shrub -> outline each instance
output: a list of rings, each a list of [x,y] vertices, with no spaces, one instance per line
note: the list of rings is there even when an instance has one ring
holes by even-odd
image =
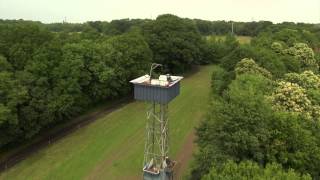
[[[272,78],[272,74],[268,71],[266,69],[262,68],[261,67],[257,65],[253,59],[245,58],[238,63],[237,64],[235,69],[236,75],[239,75],[247,73],[250,74],[259,74],[267,78]]]
[[[284,50],[283,53],[286,54],[293,56],[293,57],[298,59],[301,63],[302,69],[307,70],[311,70],[315,72],[318,72],[319,68],[319,66],[315,58],[315,57],[314,53],[312,49],[308,47],[308,45],[304,43],[296,43],[291,47],[289,48]]]
[[[285,171],[280,165],[275,163],[267,164],[265,168],[261,167],[257,163],[250,161],[244,161],[238,164],[232,161],[228,161],[228,162],[219,167],[212,167],[209,173],[202,178],[202,180],[236,180],[259,179],[271,179],[294,180],[309,180],[313,179],[308,174],[302,175],[296,172],[292,169]]]
[[[311,121],[301,114],[281,111],[276,111],[266,99],[272,88],[272,82],[263,76],[244,74],[239,76],[229,85],[229,89],[224,94],[223,98],[213,100],[206,119],[201,124],[197,130],[198,139],[197,142],[200,148],[199,152],[196,156],[196,165],[192,173],[194,179],[196,179],[207,173],[212,165],[222,163],[229,159],[239,162],[245,160],[251,160],[256,162],[261,165],[265,165],[272,162],[276,162],[282,165],[286,169],[291,168],[301,173],[308,173],[314,177],[319,177],[320,167],[320,141],[318,140],[320,136],[320,121]],[[297,84],[293,89],[301,90]]]
[[[212,92],[216,95],[221,95],[222,93],[227,87],[231,80],[231,74],[227,72],[222,68],[218,66],[214,66],[212,73],[211,82],[211,86]]]

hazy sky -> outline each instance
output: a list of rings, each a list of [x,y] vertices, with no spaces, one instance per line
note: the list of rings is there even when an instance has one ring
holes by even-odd
[[[320,0],[192,0],[103,0],[0,0],[0,19],[18,19],[35,20],[45,22],[62,22],[65,17],[68,22],[80,22],[96,20],[105,20],[109,21],[113,19],[130,18],[155,18],[160,14],[169,13],[177,15],[181,17],[196,18],[211,20],[258,21],[259,20],[267,20],[275,22],[289,21],[300,22],[320,23]]]

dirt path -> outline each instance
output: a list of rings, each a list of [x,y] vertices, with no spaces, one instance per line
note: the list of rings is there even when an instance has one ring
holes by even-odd
[[[185,142],[180,151],[179,151],[175,160],[177,161],[177,165],[175,169],[174,176],[175,178],[173,179],[182,179],[185,172],[189,165],[189,163],[192,158],[193,153],[195,145],[194,143],[195,137],[195,132],[194,130],[188,134],[186,142]]]
[[[33,143],[11,155],[9,157],[2,159],[0,159],[0,173],[4,171],[13,166],[19,162],[25,159],[32,154],[39,151],[39,150],[44,148],[73,132],[79,129],[80,128],[84,127],[98,119],[116,110],[117,109],[122,107],[133,100],[132,97],[125,97],[114,103],[110,106],[104,107],[96,111],[90,113],[86,115],[81,116],[73,120],[74,122],[52,133],[44,133],[40,136],[44,136],[43,137]]]

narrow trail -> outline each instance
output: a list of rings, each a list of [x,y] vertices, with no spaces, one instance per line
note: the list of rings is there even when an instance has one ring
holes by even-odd
[[[177,162],[178,163],[175,169],[174,178],[177,179],[182,179],[184,174],[186,171],[189,165],[189,163],[192,158],[195,146],[195,143],[194,143],[196,136],[195,137],[195,132],[194,130],[188,134],[186,141],[179,152],[178,153],[175,159]]]

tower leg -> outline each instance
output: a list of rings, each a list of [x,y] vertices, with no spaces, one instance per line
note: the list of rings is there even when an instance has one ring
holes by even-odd
[[[167,180],[168,179],[172,179],[172,171],[169,172],[168,165],[169,160],[168,155],[169,157],[169,146],[168,125],[169,127],[168,118],[168,104],[159,104],[154,102],[149,104],[147,111],[146,139],[145,146],[143,167],[144,171],[144,177],[150,177],[146,179],[150,179],[151,176],[157,180],[158,178]]]

